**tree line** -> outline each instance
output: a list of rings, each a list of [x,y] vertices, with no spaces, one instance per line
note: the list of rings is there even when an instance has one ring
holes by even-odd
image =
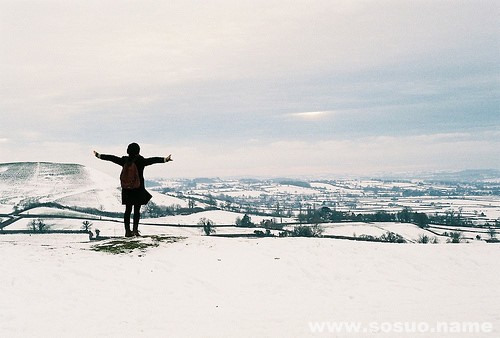
[[[398,212],[392,213],[384,211],[378,211],[374,213],[359,213],[339,211],[325,206],[318,209],[308,209],[305,213],[301,213],[298,217],[299,223],[309,223],[313,224],[317,223],[350,221],[355,222],[395,222],[412,223],[422,228],[426,228],[431,224],[441,224],[453,226],[473,226],[472,221],[463,216],[461,208],[457,211],[452,209],[448,210],[443,214],[437,214],[431,215],[421,212],[414,212],[411,208],[407,207]],[[492,225],[487,223],[483,225],[488,227]]]

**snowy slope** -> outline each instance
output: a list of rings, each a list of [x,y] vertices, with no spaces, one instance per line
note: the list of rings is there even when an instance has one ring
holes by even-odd
[[[452,245],[401,245],[304,238],[260,239],[234,239],[193,236],[143,252],[135,251],[130,254],[114,255],[87,250],[93,245],[84,236],[40,235],[36,236],[0,235],[0,256],[10,258],[0,260],[0,293],[2,297],[2,310],[0,314],[0,337],[303,337],[498,337],[500,333],[500,304],[495,296],[494,286],[500,284],[498,247],[483,243]],[[311,332],[311,323],[342,321],[360,323],[366,328],[369,323],[416,322],[432,325],[437,322],[488,322],[495,328],[492,333],[462,333],[458,334],[402,333],[355,334],[346,332],[321,334]]]
[[[109,211],[121,210],[116,180],[109,176],[77,164],[68,164],[37,162],[26,162],[24,163],[16,163],[0,164],[0,204],[11,209],[15,206],[22,206],[34,202],[44,203],[49,202],[55,202],[67,206],[77,206],[83,208],[99,208]]]
[[[246,214],[221,210],[210,210],[208,211],[204,211],[188,215],[183,215],[167,216],[153,219],[149,219],[147,222],[171,224],[186,225],[196,225],[202,217],[213,221],[217,225],[235,225],[237,217],[241,218]],[[271,219],[271,217],[259,216],[254,215],[250,215],[252,223],[258,224],[265,219]],[[282,217],[283,223],[289,223],[295,221],[291,219]],[[280,222],[281,218],[277,218],[277,222]]]
[[[49,202],[54,202],[64,206],[83,208],[92,208],[105,211],[122,212],[124,208],[121,204],[121,192],[118,178],[110,176],[94,169],[77,164],[70,164],[35,162],[23,162],[21,163],[12,163],[0,164],[0,212],[9,213],[17,206],[24,206],[32,202],[44,203]],[[174,205],[187,206],[187,201],[153,192],[155,203],[167,206]]]

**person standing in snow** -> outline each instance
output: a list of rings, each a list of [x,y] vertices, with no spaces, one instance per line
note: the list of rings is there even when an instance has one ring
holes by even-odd
[[[102,160],[110,161],[125,168],[133,163],[137,169],[138,179],[137,186],[129,187],[124,187],[122,180],[122,204],[125,205],[124,221],[126,237],[139,236],[138,226],[140,218],[140,211],[141,205],[147,204],[152,197],[152,196],[145,188],[143,172],[145,167],[157,163],[164,163],[172,161],[171,155],[164,157],[155,157],[145,158],[140,155],[140,146],[136,143],[132,143],[128,145],[127,152],[128,156],[119,157],[112,155],[100,154],[94,150],[94,155],[98,158]],[[134,213],[133,222],[133,230],[130,229],[130,220],[132,209]]]

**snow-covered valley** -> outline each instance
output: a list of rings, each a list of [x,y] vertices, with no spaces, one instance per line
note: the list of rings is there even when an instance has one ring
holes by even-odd
[[[0,164],[0,256],[2,308],[0,312],[0,337],[138,337],[427,337],[497,337],[500,331],[500,305],[497,301],[500,265],[498,244],[484,241],[497,234],[500,205],[496,183],[480,182],[476,184],[370,180],[317,181],[200,179],[196,180],[149,180],[154,203],[146,208],[139,227],[144,237],[125,239],[121,216],[122,208],[117,179],[83,166],[43,163]],[[423,228],[412,221],[357,221],[354,214],[404,217],[402,210],[438,217],[451,224],[431,224]],[[306,215],[321,215],[321,238],[290,237]],[[212,221],[215,234],[206,237],[197,223],[202,219]],[[374,242],[387,234],[398,235],[406,244]],[[30,231],[30,223],[41,220],[48,226],[44,231]],[[457,244],[448,244],[450,232],[460,233]],[[350,220],[332,221],[334,215],[353,216]],[[436,240],[437,244],[419,244],[423,237]],[[241,218],[250,215],[251,225],[241,226]],[[119,252],[103,250],[116,246],[125,249]],[[82,228],[86,223],[94,238]]]

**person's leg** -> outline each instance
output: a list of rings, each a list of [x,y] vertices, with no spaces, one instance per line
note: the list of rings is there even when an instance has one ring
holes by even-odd
[[[130,219],[132,210],[132,206],[131,204],[127,204],[125,210],[124,216],[125,234],[126,237],[131,237],[132,235],[132,233],[130,229]]]
[[[141,206],[139,203],[138,205],[134,205],[134,209],[133,224],[133,233],[135,236],[139,236],[138,226],[140,218],[140,210]]]

